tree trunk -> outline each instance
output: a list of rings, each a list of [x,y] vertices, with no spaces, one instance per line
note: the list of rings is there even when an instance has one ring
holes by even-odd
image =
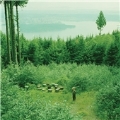
[[[17,55],[16,46],[15,33],[14,19],[13,6],[13,1],[10,1],[10,6],[11,20],[11,25],[12,39],[12,44],[13,48],[12,46],[13,54],[13,63],[16,64],[17,64]]]
[[[100,31],[99,35],[101,35],[101,33],[102,29],[100,27]]]
[[[20,65],[21,59],[21,52],[20,45],[19,32],[19,22],[18,9],[18,5],[16,1],[16,17],[17,29],[17,41],[18,45],[17,43],[18,51],[18,61]]]
[[[12,41],[12,37],[11,24],[11,19],[10,6],[10,0],[8,3],[8,16],[9,28],[8,27],[9,31],[9,35],[11,50],[10,48],[11,52],[10,50],[11,54],[11,61],[13,61],[13,54],[12,45],[13,47]]]
[[[8,14],[9,13],[8,4],[5,0],[4,2],[5,16],[6,28],[6,32],[7,46],[7,55],[8,63],[11,63],[11,56],[10,49],[10,45],[9,32],[9,27]]]

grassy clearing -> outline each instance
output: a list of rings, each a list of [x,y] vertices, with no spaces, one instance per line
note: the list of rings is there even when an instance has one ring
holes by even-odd
[[[45,91],[34,90],[30,90],[29,89],[28,94],[30,94],[34,100],[38,98],[39,97],[47,102],[50,102],[54,104],[55,103],[64,103],[68,106],[70,107],[70,112],[73,114],[81,115],[83,119],[84,120],[100,120],[95,116],[93,108],[95,99],[96,92],[95,91],[83,92],[79,94],[77,94],[77,98],[75,102],[72,101],[72,93],[67,93],[65,94],[64,92],[54,93],[56,92],[49,93]]]
[[[14,92],[19,93],[19,99],[21,100],[23,96],[28,96],[29,98],[32,102],[33,106],[36,109],[38,107],[38,111],[40,110],[37,104],[35,107],[33,103],[39,104],[36,102],[39,100],[45,101],[44,102],[52,104],[54,106],[55,103],[63,103],[70,108],[70,113],[73,114],[82,116],[82,120],[100,120],[95,114],[94,107],[96,100],[96,95],[100,89],[104,88],[108,89],[111,84],[117,85],[116,84],[118,83],[120,76],[120,70],[119,68],[104,66],[106,65],[98,65],[98,66],[93,64],[85,65],[85,64],[77,66],[79,65],[73,64],[60,64],[58,65],[53,63],[47,66],[39,66],[35,67],[35,66],[31,64],[27,64],[21,67],[15,66],[17,67],[10,66],[5,70],[2,71],[2,75],[5,80],[7,79],[9,80],[5,82],[5,86],[8,81],[12,81],[10,85],[16,84],[18,88],[18,85],[22,85],[22,89]],[[38,90],[36,85],[41,84],[42,86],[43,82],[47,84],[56,83],[64,87],[64,90],[57,93],[53,92],[52,93],[48,93],[46,89],[46,91],[42,91]],[[72,101],[72,97],[71,88],[74,86],[78,87],[77,88],[77,98],[75,102]],[[29,90],[28,91],[24,91],[24,85],[28,85],[29,86]],[[25,101],[27,105],[28,103],[28,99],[25,98]],[[2,91],[8,91],[9,95],[9,91],[7,87],[6,89]],[[24,107],[24,104],[22,100],[21,103]],[[25,109],[25,111],[29,110],[30,109]],[[7,99],[5,95],[5,100]],[[111,95],[109,99],[111,100]],[[13,99],[11,95],[11,99]],[[21,106],[19,106],[20,108],[21,110]],[[44,115],[47,113],[43,113]],[[13,90],[10,91],[13,92]],[[23,91],[25,92],[20,92]],[[16,100],[17,101],[18,97]]]

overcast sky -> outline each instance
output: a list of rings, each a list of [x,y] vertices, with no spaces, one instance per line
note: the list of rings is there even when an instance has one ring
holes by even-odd
[[[29,1],[25,8],[21,8],[24,10],[78,10],[76,9],[81,10],[104,10],[102,11],[106,10],[115,11],[119,11],[120,6],[119,1],[120,0],[29,0]]]
[[[78,10],[76,9],[81,10],[104,10],[119,11],[120,13],[120,5],[119,0],[29,0],[28,5],[27,3],[26,7],[22,8],[22,10],[70,10],[68,9],[73,10],[71,9],[76,10]],[[1,4],[0,7],[1,9]],[[3,8],[3,5],[2,6]]]
[[[29,0],[29,2],[36,2],[34,1],[41,2],[119,2],[119,0]]]

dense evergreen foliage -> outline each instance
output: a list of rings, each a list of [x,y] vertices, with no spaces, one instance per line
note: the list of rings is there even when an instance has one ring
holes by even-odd
[[[32,40],[31,41],[27,40],[26,39],[23,35],[20,36],[21,46],[22,59],[22,63],[26,62],[27,60],[31,61],[34,65],[43,65],[41,64],[47,65],[53,62],[58,63],[56,64],[63,63],[69,63],[67,62],[80,64],[87,63],[85,64],[94,63],[97,65],[104,64],[112,66],[120,66],[120,32],[118,31],[113,31],[113,33],[111,34],[106,34],[99,36],[90,36],[85,38],[82,36],[78,36],[75,38],[69,38],[65,41],[59,38],[57,40],[53,40],[52,38],[45,39],[47,38],[41,39],[43,38],[35,38]],[[6,66],[8,62],[7,61],[6,40],[6,36],[1,32],[0,31],[1,37],[2,49],[2,62],[4,66]]]

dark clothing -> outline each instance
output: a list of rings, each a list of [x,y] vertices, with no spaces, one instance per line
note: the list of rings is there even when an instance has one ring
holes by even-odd
[[[51,85],[48,85],[48,89],[51,89]]]
[[[76,99],[76,92],[75,89],[72,93],[73,97],[73,101],[77,100]]]

